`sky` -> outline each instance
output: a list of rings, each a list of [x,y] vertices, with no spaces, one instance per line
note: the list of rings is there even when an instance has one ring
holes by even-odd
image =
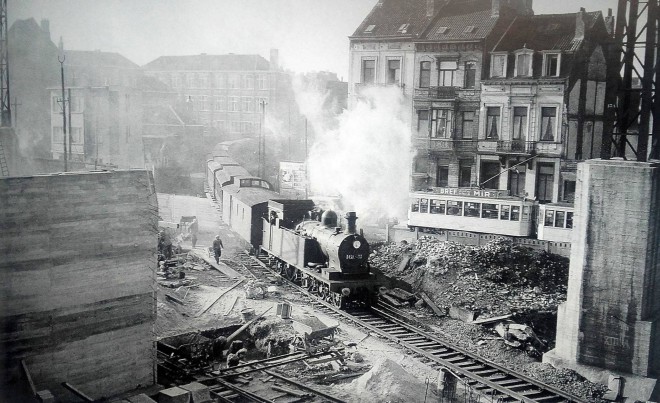
[[[99,50],[120,53],[139,65],[143,65],[163,55],[220,54],[259,54],[268,59],[272,47],[279,49],[280,64],[287,69],[298,72],[329,71],[337,73],[340,78],[347,80],[349,44],[348,39],[378,0],[8,0],[8,17],[10,26],[17,19],[35,18],[39,22],[43,19],[50,19],[51,40],[56,43],[62,37],[66,48],[76,50]],[[616,9],[617,0],[535,0],[533,7],[537,14],[577,12],[581,6],[588,11]]]

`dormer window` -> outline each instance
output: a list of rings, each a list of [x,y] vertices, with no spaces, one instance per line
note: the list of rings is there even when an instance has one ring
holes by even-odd
[[[370,33],[374,30],[375,26],[376,25],[368,25],[364,31],[366,33]]]
[[[407,33],[407,31],[409,27],[410,24],[403,24],[399,27],[398,31],[399,33],[403,33],[403,34]]]
[[[559,53],[544,53],[543,58],[543,76],[555,77],[560,75],[560,68],[561,54]]]
[[[491,54],[491,72],[490,77],[506,77],[507,65],[507,53],[501,54]]]
[[[475,28],[475,26],[470,25],[465,28],[464,33],[466,33],[466,34],[474,32]]]
[[[524,50],[517,51],[515,55],[515,70],[514,75],[517,77],[532,77],[532,61],[533,51],[526,49],[522,49]]]
[[[436,30],[437,34],[446,34],[449,29],[448,27],[444,26],[440,27]]]

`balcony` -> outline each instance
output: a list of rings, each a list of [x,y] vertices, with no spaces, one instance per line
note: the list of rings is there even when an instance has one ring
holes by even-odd
[[[414,93],[414,98],[418,99],[429,100],[451,100],[456,99],[459,89],[456,87],[430,87],[426,88],[415,88]]]
[[[556,157],[561,157],[563,150],[563,144],[559,142],[540,141],[536,143],[535,149],[538,154]]]
[[[463,152],[477,152],[477,141],[469,139],[468,140],[462,139],[440,139],[430,138],[429,141],[429,151],[440,151]]]
[[[478,151],[487,153],[508,154],[516,154],[531,155],[535,150],[535,146],[536,142],[515,140],[502,140],[488,139],[486,140],[480,140],[478,144]]]

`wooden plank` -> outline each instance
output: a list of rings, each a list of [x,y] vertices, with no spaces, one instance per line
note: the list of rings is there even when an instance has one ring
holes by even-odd
[[[420,293],[420,294],[422,298],[429,307],[433,310],[435,314],[441,317],[442,317],[446,316],[445,312],[439,309],[439,307],[423,292]]]
[[[228,316],[230,314],[234,307],[239,297],[240,296],[236,295],[233,300],[233,301],[224,312],[224,316]]]
[[[480,319],[470,322],[473,324],[489,324],[508,319],[512,317],[512,314],[509,314],[505,315],[488,318]]]
[[[200,316],[207,311],[223,296],[231,290],[233,289],[245,281],[245,279],[241,279],[232,285],[232,286],[225,290],[220,293],[215,299],[202,310],[196,314],[196,318]]]

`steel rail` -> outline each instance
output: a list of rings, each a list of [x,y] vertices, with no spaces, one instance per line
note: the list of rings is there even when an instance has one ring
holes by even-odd
[[[524,375],[478,356],[450,343],[389,315],[372,309],[373,315],[385,321],[390,321],[410,333],[416,334],[432,341],[445,349],[452,350],[479,365],[490,367],[505,375],[519,380],[541,390],[534,393],[521,394],[462,368],[451,362],[429,353],[400,337],[370,324],[353,315],[334,306],[318,298],[293,282],[283,278],[288,285],[292,286],[305,295],[313,298],[315,303],[320,304],[334,313],[358,324],[378,334],[466,377],[473,381],[514,399],[527,403],[537,402],[538,400],[531,399],[525,395],[538,394],[545,392],[553,394],[558,398],[566,399],[571,402],[582,403],[587,401],[539,381],[534,380]],[[275,273],[258,257],[248,256],[246,257],[270,272]],[[512,387],[517,389],[525,385],[516,385]],[[547,396],[542,400],[547,400],[552,397]]]

